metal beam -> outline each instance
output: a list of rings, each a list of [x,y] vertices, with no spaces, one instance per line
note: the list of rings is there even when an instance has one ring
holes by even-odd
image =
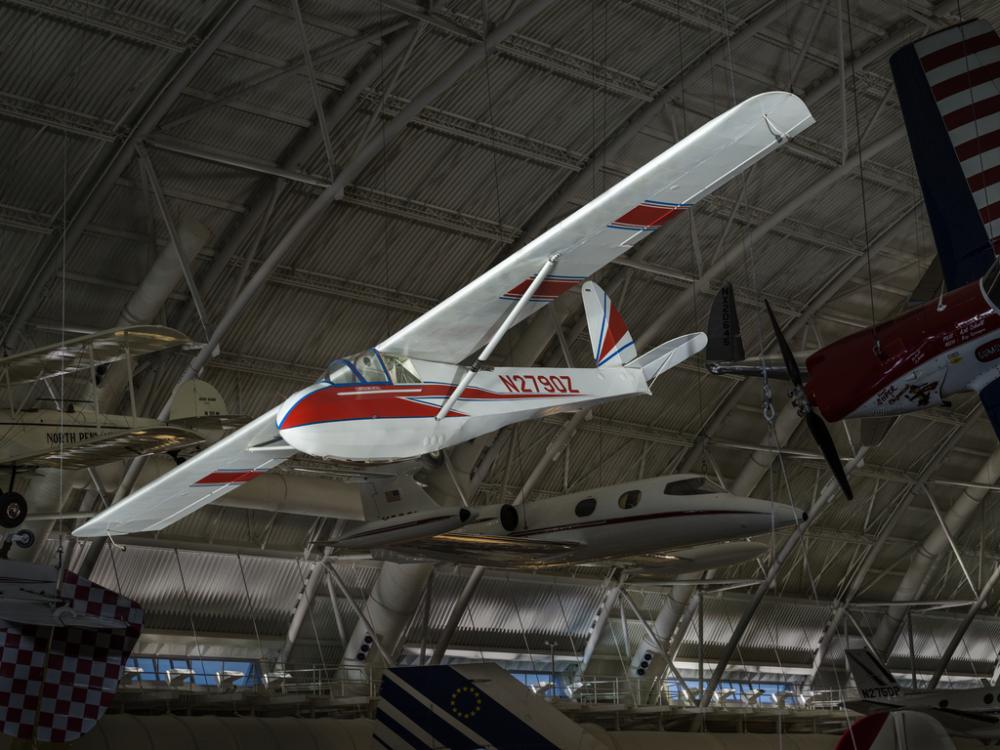
[[[926,689],[935,690],[953,655],[968,629],[983,607],[994,585],[1000,577],[1000,565],[996,565],[983,586],[976,600],[969,609],[940,658],[938,666],[927,685]]]
[[[789,536],[774,558],[764,579],[756,590],[750,602],[743,610],[742,614],[720,656],[706,688],[700,700],[700,705],[705,708],[710,704],[710,700],[722,679],[729,663],[758,607],[776,580],[785,562],[796,549],[807,531],[817,520],[833,498],[839,496],[840,490],[836,482],[830,479],[810,508],[807,520],[801,522]],[[849,477],[855,468],[863,464],[865,456],[869,450],[868,446],[861,446],[856,455],[845,467],[845,472]]]
[[[12,347],[17,336],[46,299],[46,292],[60,267],[62,247],[75,248],[83,234],[107,199],[116,183],[134,157],[136,145],[152,132],[189,83],[229,35],[254,7],[255,0],[233,0],[200,43],[176,68],[167,82],[135,124],[129,134],[120,144],[107,144],[107,160],[101,174],[90,187],[86,195],[79,200],[72,215],[66,218],[65,232],[48,242],[15,308],[14,316],[4,331],[3,342]]]

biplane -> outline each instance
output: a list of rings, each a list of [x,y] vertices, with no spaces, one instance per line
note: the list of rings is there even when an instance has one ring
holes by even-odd
[[[130,414],[101,413],[95,400],[63,400],[52,408],[18,408],[10,395],[6,408],[0,408],[0,466],[11,468],[11,489],[0,496],[0,527],[13,528],[23,522],[28,505],[13,489],[13,473],[38,467],[82,469],[148,454],[167,453],[176,455],[213,440],[242,423],[229,415],[224,401],[216,389],[204,381],[190,380],[175,390],[167,423]],[[73,374],[89,374],[95,385],[106,366],[121,360],[128,367],[130,392],[132,361],[142,356],[192,344],[189,338],[179,331],[163,326],[142,325],[103,331],[0,359],[0,384],[11,394],[15,386]]]

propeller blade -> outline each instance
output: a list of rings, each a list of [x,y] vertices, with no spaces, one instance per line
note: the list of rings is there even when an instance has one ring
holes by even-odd
[[[815,441],[818,445],[830,469],[848,500],[853,500],[853,493],[832,437],[822,417],[813,411],[808,411],[805,416],[806,423]]]
[[[853,500],[853,493],[842,465],[833,439],[822,417],[810,408],[804,416],[812,436],[819,447],[830,469],[848,500]],[[790,379],[796,387],[801,389],[803,384],[800,370],[793,354],[782,333],[769,302],[765,299],[765,306],[772,325],[776,341],[778,345]]]
[[[765,306],[771,322],[775,337],[790,379],[794,385],[802,387],[802,379],[800,370],[793,354],[788,344],[783,335],[769,302],[765,299]]]

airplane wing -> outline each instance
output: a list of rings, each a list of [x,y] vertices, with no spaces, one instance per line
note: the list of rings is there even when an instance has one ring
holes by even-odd
[[[455,365],[481,349],[550,257],[558,255],[554,268],[539,286],[517,321],[524,319],[613,260],[628,248],[781,145],[784,140],[797,134],[815,121],[802,101],[791,93],[771,92],[752,97],[709,122],[629,176],[376,347],[380,351]]]
[[[755,542],[724,542],[697,546],[668,552],[637,555],[602,562],[606,565],[613,565],[627,572],[630,578],[658,578],[696,572],[738,564],[765,554],[768,550],[768,545]]]
[[[74,372],[122,359],[128,354],[135,357],[183,345],[190,342],[189,337],[179,331],[165,326],[145,325],[108,330],[6,357],[0,359],[0,385],[12,385]]]
[[[172,452],[201,443],[205,439],[198,433],[176,426],[159,427],[107,433],[84,443],[64,444],[62,448],[41,454],[19,457],[18,463],[69,469],[81,469],[101,465],[115,461],[132,459],[142,455]]]
[[[224,439],[205,449],[167,473],[134,492],[74,530],[74,535],[80,537],[97,537],[162,529],[240,485],[277,466],[297,453],[281,439],[275,424],[276,409],[272,409]]]
[[[444,533],[413,542],[408,542],[400,547],[417,555],[439,560],[502,566],[508,565],[529,566],[534,562],[544,564],[581,545],[577,543],[527,539],[517,537],[454,533]]]

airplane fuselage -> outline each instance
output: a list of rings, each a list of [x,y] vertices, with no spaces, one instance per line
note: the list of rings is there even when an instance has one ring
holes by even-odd
[[[443,418],[435,418],[465,372],[460,366],[417,360],[407,360],[414,383],[391,376],[387,367],[382,382],[356,382],[339,384],[326,378],[290,397],[278,410],[276,421],[282,438],[291,446],[307,454],[331,459],[365,462],[403,460],[434,452],[494,431],[511,424],[561,412],[574,411],[626,396],[650,393],[641,370],[619,367],[597,369],[571,368],[501,367],[480,371]]]
[[[847,706],[861,713],[878,713],[886,711],[905,710],[928,712],[943,722],[950,733],[985,739],[1000,739],[1000,690],[995,687],[926,691],[909,691],[893,685],[859,689],[861,700],[847,702]]]
[[[506,539],[525,544],[506,565],[514,567],[545,567],[662,553],[661,566],[683,572],[684,561],[665,553],[718,543],[714,549],[702,549],[695,566],[702,569],[740,562],[760,554],[767,547],[727,541],[744,539],[791,526],[804,519],[803,513],[792,506],[733,495],[696,474],[645,479],[576,493],[518,506],[516,527],[507,527],[495,513],[489,520],[470,523],[459,530],[463,536],[484,536],[482,548],[474,552],[449,555],[446,534],[439,544],[425,545],[431,556],[469,564],[488,564],[492,540]],[[538,551],[532,551],[532,541],[538,544]]]
[[[806,363],[808,378],[805,387],[810,400],[829,422],[845,418],[896,415],[946,403],[947,398],[962,391],[978,391],[1000,376],[1000,309],[985,291],[981,280],[959,288],[899,317],[841,339],[811,355]]]
[[[64,449],[88,443],[104,435],[138,429],[154,429],[163,425],[156,419],[110,414],[101,414],[92,409],[77,409],[73,411],[41,410],[25,410],[15,415],[6,410],[0,411],[0,427],[3,437],[0,441],[0,464],[14,464],[29,458],[48,453],[55,454]]]

